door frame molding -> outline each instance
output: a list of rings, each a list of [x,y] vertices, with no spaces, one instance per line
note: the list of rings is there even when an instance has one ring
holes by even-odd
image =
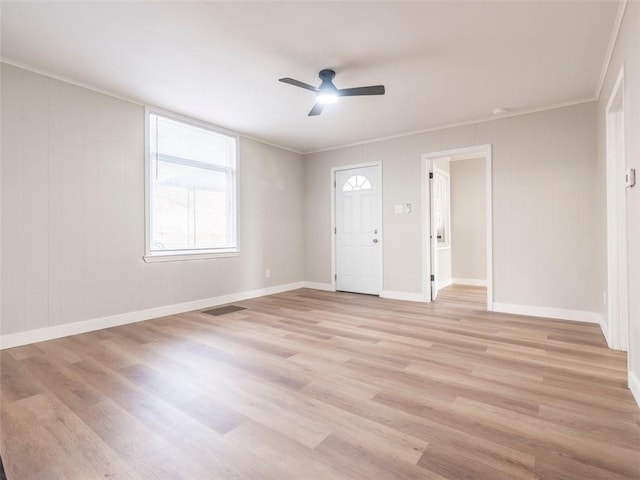
[[[492,191],[492,144],[483,144],[479,145],[425,153],[422,155],[421,170],[422,213],[422,291],[423,301],[427,303],[431,302],[430,285],[431,263],[430,246],[430,208],[429,173],[432,169],[433,159],[447,157],[453,157],[453,161],[458,160],[471,159],[483,157],[485,161],[486,201],[486,238],[487,304],[487,311],[493,311],[493,233],[492,228],[493,224]]]
[[[610,348],[627,351],[628,347],[629,331],[627,247],[627,208],[626,189],[623,182],[626,164],[625,139],[624,62],[623,62],[609,97],[605,111],[605,136],[607,220],[607,325],[603,332]],[[621,135],[621,140],[612,137],[617,134]]]
[[[336,238],[335,234],[336,222],[335,200],[337,188],[335,185],[336,172],[366,167],[377,167],[379,172],[379,192],[377,200],[379,204],[379,221],[380,229],[378,258],[379,264],[379,276],[378,295],[382,297],[383,289],[383,245],[384,227],[382,222],[383,218],[382,210],[383,204],[383,170],[381,161],[370,162],[337,166],[331,168],[330,176],[331,208],[331,228],[330,232],[331,238],[331,291],[336,291],[337,282],[336,281]]]

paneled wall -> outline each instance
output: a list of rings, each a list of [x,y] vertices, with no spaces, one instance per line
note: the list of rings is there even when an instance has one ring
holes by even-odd
[[[299,155],[242,138],[240,144],[239,232],[241,253],[239,257],[146,264],[143,260],[144,246],[144,113],[143,107],[7,65],[2,64],[2,106],[1,251],[2,280],[1,334],[8,334],[290,283],[303,281],[303,164]],[[265,278],[265,268],[271,269],[271,278]]]
[[[506,304],[594,312],[601,311],[603,266],[598,256],[601,246],[598,232],[605,228],[595,192],[597,186],[595,101],[578,105],[458,127],[450,128],[313,154],[305,157],[305,277],[308,281],[330,283],[330,167],[381,160],[383,167],[383,246],[384,290],[420,294],[422,285],[421,242],[423,212],[421,208],[421,156],[426,153],[477,145],[493,144],[493,228],[494,302]],[[409,202],[414,206],[410,214],[394,214],[394,205]]]

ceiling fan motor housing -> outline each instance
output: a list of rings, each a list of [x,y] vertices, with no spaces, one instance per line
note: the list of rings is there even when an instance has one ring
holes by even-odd
[[[328,69],[324,69],[319,72],[319,77],[322,81],[321,86],[320,84],[319,90],[324,92],[331,91],[337,93],[337,89],[332,81],[336,74],[334,70]]]
[[[308,84],[288,77],[280,78],[279,81],[316,93],[316,103],[308,115],[311,116],[317,116],[322,112],[324,105],[337,102],[338,97],[348,96],[385,95],[385,89],[384,85],[380,85],[339,89],[331,82],[337,73],[331,69],[324,69],[319,72],[319,77],[321,80],[321,84],[318,88]]]

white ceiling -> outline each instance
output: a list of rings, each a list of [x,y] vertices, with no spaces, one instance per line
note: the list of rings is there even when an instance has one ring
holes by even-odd
[[[591,99],[596,95],[618,8],[616,1],[343,2],[8,2],[2,1],[2,56],[6,59],[166,109],[189,115],[272,143],[303,152],[485,118],[498,106],[517,112]],[[344,98],[317,117],[306,117],[314,101],[314,93],[277,82],[280,77],[289,76],[317,86],[317,71],[328,66],[338,71],[334,81],[338,88],[384,84],[387,92],[385,96]]]

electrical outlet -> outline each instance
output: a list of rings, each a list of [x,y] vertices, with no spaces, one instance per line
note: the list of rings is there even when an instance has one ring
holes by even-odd
[[[271,274],[270,269],[266,269],[265,272],[265,278],[270,278]]]
[[[409,214],[410,212],[411,214],[411,203],[407,202],[405,205],[405,213]]]

